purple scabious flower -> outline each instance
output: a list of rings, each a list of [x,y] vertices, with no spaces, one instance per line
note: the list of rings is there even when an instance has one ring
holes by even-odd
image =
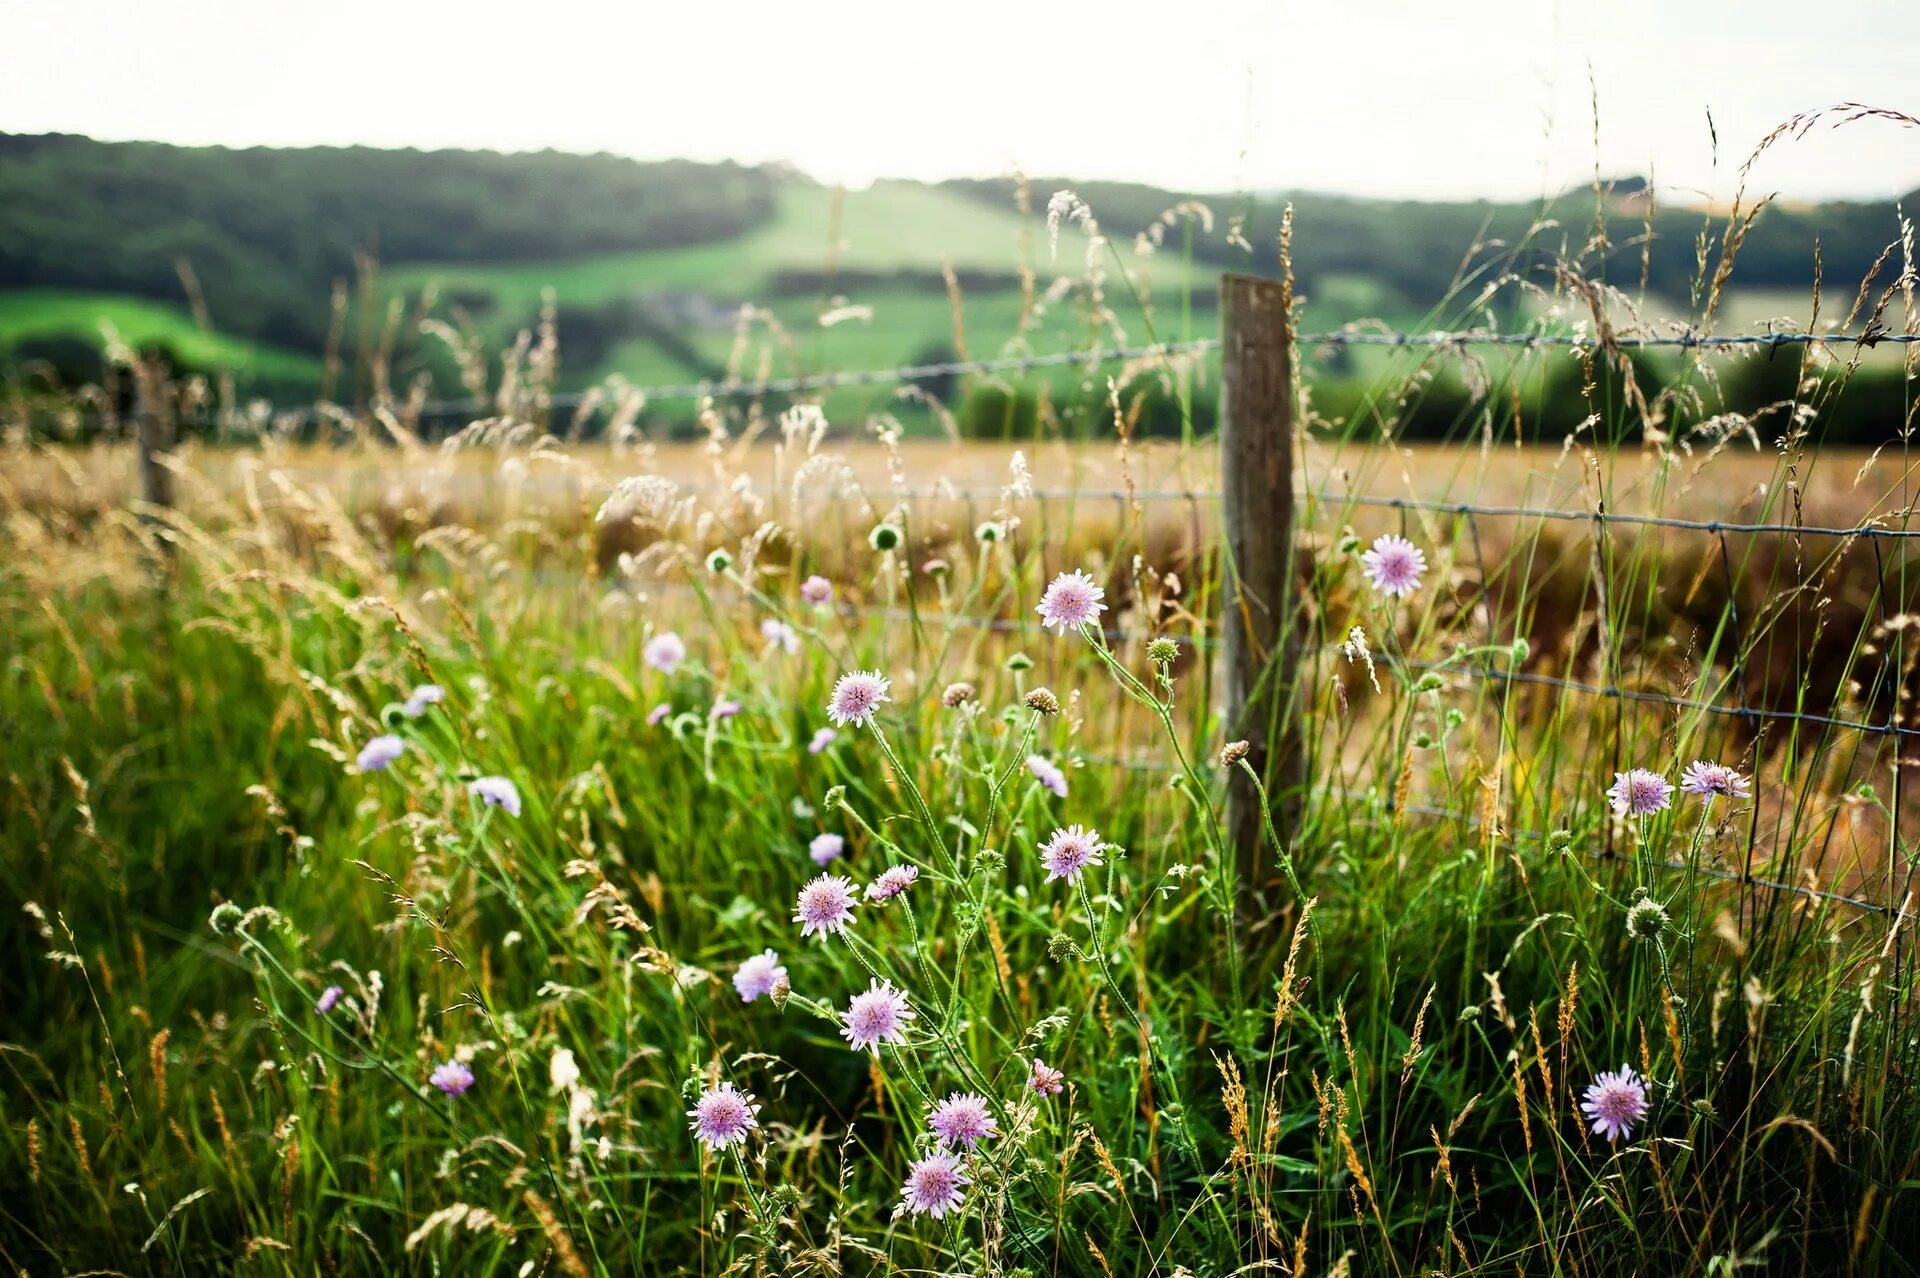
[[[865,726],[872,721],[880,705],[891,700],[887,695],[891,681],[877,672],[853,672],[844,675],[838,680],[831,694],[826,713],[836,726]]]
[[[1032,1060],[1032,1069],[1028,1083],[1030,1089],[1042,1096],[1051,1096],[1059,1094],[1064,1088],[1064,1074],[1059,1070],[1048,1065],[1038,1058]]]
[[[516,818],[521,815],[522,807],[520,794],[512,781],[504,776],[491,775],[478,778],[469,784],[469,792],[488,806],[497,806]]]
[[[787,978],[787,970],[779,961],[777,953],[770,948],[760,954],[749,957],[740,964],[733,977],[733,983],[742,1001],[750,1003],[762,996],[771,994],[779,983]]]
[[[665,674],[672,675],[687,655],[686,645],[676,633],[670,631],[660,633],[647,642],[643,650],[643,660],[646,665]]]
[[[1609,802],[1615,812],[1622,815],[1647,816],[1665,809],[1669,806],[1675,788],[1660,774],[1647,769],[1635,768],[1627,771],[1616,773],[1614,781],[1607,791]]]
[[[431,1073],[429,1079],[431,1084],[450,1097],[458,1097],[471,1088],[475,1081],[475,1076],[469,1065],[457,1060],[450,1060],[438,1065]]]
[[[723,1082],[704,1091],[687,1115],[693,1120],[690,1127],[697,1140],[715,1153],[745,1140],[749,1132],[757,1127],[756,1115],[759,1109],[752,1095],[737,1091],[731,1083]]]
[[[1047,842],[1040,846],[1041,860],[1048,872],[1046,882],[1062,879],[1074,884],[1085,869],[1103,864],[1100,850],[1102,845],[1098,832],[1076,824],[1065,828],[1057,828]]]
[[[799,892],[793,921],[802,923],[802,937],[818,933],[823,942],[832,934],[843,932],[852,920],[856,899],[852,882],[848,878],[822,874],[809,882]]]
[[[338,1003],[344,992],[340,985],[330,985],[321,992],[315,1004],[316,1013],[323,1016],[330,1012]]]
[[[403,713],[410,718],[418,718],[425,714],[431,706],[442,703],[445,695],[444,689],[438,684],[424,684],[414,687],[401,708]]]
[[[406,744],[398,735],[384,734],[371,738],[361,750],[356,759],[357,771],[364,773],[384,770],[402,756],[406,749]]]
[[[824,867],[841,856],[844,850],[844,838],[838,834],[827,832],[814,836],[809,845],[809,856],[817,865]]]
[[[799,589],[802,598],[811,605],[824,606],[831,602],[833,594],[833,584],[824,577],[816,574],[810,576],[803,581]]]
[[[1734,798],[1746,798],[1751,796],[1750,780],[1734,769],[1725,765],[1704,761],[1694,761],[1683,772],[1679,788],[1683,792],[1703,797],[1718,795]]]
[[[771,647],[777,647],[789,655],[797,654],[800,644],[798,635],[790,625],[777,619],[767,618],[760,622],[760,631],[763,638]]]
[[[715,720],[725,720],[739,715],[742,710],[741,704],[730,699],[723,698],[715,702],[710,711],[710,717]]]
[[[964,1146],[971,1149],[983,1140],[998,1136],[1000,1132],[986,1099],[978,1094],[954,1092],[931,1108],[927,1118],[928,1125],[942,1144],[950,1148]]]
[[[876,1050],[882,1042],[897,1045],[905,1043],[905,1024],[917,1018],[905,994],[886,981],[871,981],[869,990],[853,995],[843,1018],[842,1034],[855,1050]]]
[[[657,726],[672,714],[671,704],[663,702],[655,706],[647,715],[646,722],[648,726]]]
[[[1026,766],[1034,778],[1044,787],[1058,797],[1066,797],[1068,790],[1068,784],[1065,772],[1051,761],[1041,755],[1031,755],[1026,762]]]
[[[883,902],[903,893],[918,879],[918,868],[910,864],[891,866],[867,885],[866,894],[869,901]]]
[[[1404,597],[1418,590],[1427,565],[1424,553],[1410,541],[1401,536],[1389,534],[1377,538],[1362,556],[1363,574],[1376,592],[1395,598]]]
[[[1610,1143],[1631,1135],[1632,1127],[1645,1118],[1649,1110],[1648,1084],[1624,1063],[1620,1071],[1600,1073],[1585,1093],[1580,1108],[1593,1120],[1592,1131],[1597,1135],[1604,1135]]]
[[[958,1158],[942,1153],[937,1153],[911,1163],[903,1185],[901,1201],[894,1214],[928,1214],[938,1219],[961,1204],[966,1186],[971,1183]]]
[[[809,753],[815,755],[823,753],[837,739],[838,733],[831,727],[822,727],[815,732],[807,747]]]
[[[1098,622],[1100,614],[1105,611],[1104,592],[1083,570],[1059,574],[1045,591],[1042,600],[1035,610],[1041,616],[1043,628],[1058,628],[1062,633]]]

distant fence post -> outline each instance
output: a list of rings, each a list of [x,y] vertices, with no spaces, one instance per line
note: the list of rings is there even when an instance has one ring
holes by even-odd
[[[1223,370],[1220,397],[1222,490],[1226,560],[1221,631],[1225,658],[1227,740],[1243,738],[1250,742],[1249,763],[1268,789],[1275,827],[1283,846],[1290,846],[1305,781],[1305,751],[1293,701],[1301,648],[1293,615],[1294,429],[1289,285],[1283,281],[1228,274],[1221,281]],[[1245,887],[1258,892],[1279,878],[1275,854],[1265,844],[1258,792],[1237,767],[1227,780],[1227,828]]]
[[[166,373],[163,364],[142,358],[133,363],[135,401],[134,406],[136,436],[138,445],[142,500],[152,507],[171,508],[174,503],[173,474],[166,461],[174,442],[173,417],[164,401]]]

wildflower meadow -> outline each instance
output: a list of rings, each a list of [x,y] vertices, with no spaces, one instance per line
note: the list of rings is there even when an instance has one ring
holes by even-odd
[[[1538,380],[1495,365],[1457,440],[1417,450],[1315,415],[1303,356],[1295,667],[1284,709],[1305,751],[1305,784],[1270,792],[1249,727],[1224,720],[1216,655],[1235,608],[1205,436],[1151,446],[1130,436],[1128,403],[1142,381],[1186,404],[1218,393],[1204,359],[1087,371],[1106,415],[1083,440],[904,441],[890,388],[850,420],[809,403],[707,402],[698,442],[576,437],[543,397],[541,345],[520,352],[490,413],[439,442],[384,407],[326,446],[273,436],[175,453],[176,508],[130,501],[128,450],[16,442],[5,456],[0,829],[12,918],[0,980],[0,1254],[14,1272],[1017,1275],[1901,1273],[1920,1267],[1911,807],[1902,798],[1913,677],[1905,542],[1604,522],[1615,516],[1899,529],[1912,484],[1904,440],[1874,457],[1829,455],[1802,432],[1762,448],[1746,422],[1610,436],[1712,400],[1713,364],[1692,350],[1656,385],[1619,390],[1625,355],[1594,337],[1582,432],[1522,441]],[[1376,415],[1416,403],[1440,350],[1382,367]],[[1228,836],[1228,785],[1252,786],[1266,815],[1257,845]],[[1512,491],[1513,518],[1462,512]]]

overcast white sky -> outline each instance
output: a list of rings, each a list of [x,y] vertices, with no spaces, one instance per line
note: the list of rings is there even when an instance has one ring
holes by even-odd
[[[347,144],[587,151],[789,162],[824,180],[1005,174],[1134,179],[1200,192],[1287,188],[1420,197],[1529,197],[1604,173],[1652,173],[1664,189],[1729,196],[1744,157],[1767,130],[1796,112],[1851,99],[1920,115],[1920,0],[1860,0],[1811,6],[1803,0],[1441,0],[1424,4],[1234,0],[1055,4],[1034,0],[787,0],[748,3],[557,0],[508,4],[258,0],[0,0],[0,130],[238,145]],[[1790,199],[1888,195],[1920,187],[1920,130],[1869,122],[1809,137],[1763,158],[1754,185]]]

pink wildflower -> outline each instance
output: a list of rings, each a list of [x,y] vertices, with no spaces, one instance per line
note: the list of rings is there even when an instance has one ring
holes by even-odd
[[[787,970],[779,961],[777,953],[770,948],[760,954],[751,956],[740,964],[733,977],[733,983],[742,1001],[750,1003],[774,990],[778,982],[787,977]]]
[[[358,754],[356,762],[357,771],[364,773],[385,770],[405,752],[405,742],[398,735],[384,734],[371,738]]]
[[[964,1196],[965,1187],[971,1182],[957,1158],[947,1154],[937,1153],[911,1163],[902,1191],[902,1200],[894,1214],[928,1214],[937,1219],[958,1208]]]
[[[1097,623],[1106,606],[1102,601],[1105,592],[1082,570],[1059,574],[1045,591],[1041,603],[1034,609],[1041,616],[1043,628],[1058,628],[1062,632]]]
[[[663,702],[655,706],[647,715],[646,722],[649,726],[657,726],[672,714],[671,704]]]
[[[1066,797],[1068,790],[1067,777],[1063,770],[1051,761],[1041,755],[1031,755],[1025,763],[1029,771],[1040,784],[1058,797]]]
[[[330,985],[324,989],[316,1001],[315,1009],[318,1014],[325,1015],[331,1011],[338,1003],[344,992],[340,985]]]
[[[763,638],[771,647],[777,647],[789,655],[797,654],[800,644],[798,635],[790,625],[777,619],[767,618],[760,623],[760,631]]]
[[[867,885],[866,894],[869,901],[882,902],[904,893],[917,879],[919,871],[913,864],[891,866]]]
[[[905,994],[885,982],[873,981],[867,991],[856,994],[850,999],[841,1033],[855,1050],[877,1050],[881,1043],[899,1045],[905,1042],[905,1026],[916,1017]]]
[[[1669,807],[1674,788],[1661,774],[1645,769],[1636,768],[1625,772],[1616,773],[1614,782],[1607,792],[1610,803],[1615,812],[1622,815],[1647,816]]]
[[[663,673],[671,675],[685,658],[687,651],[685,644],[676,633],[669,631],[660,633],[647,642],[643,650],[643,660],[646,665]]]
[[[1364,575],[1377,592],[1392,597],[1404,597],[1418,590],[1427,565],[1424,553],[1406,538],[1389,534],[1377,538],[1362,556]]]
[[[888,692],[890,680],[876,672],[855,672],[842,675],[833,689],[827,709],[828,716],[836,726],[865,726],[872,721],[880,705],[889,701]]]
[[[798,895],[793,921],[801,923],[803,937],[817,932],[823,941],[831,934],[843,932],[851,921],[856,902],[853,884],[850,879],[822,874],[807,883]]]
[[[423,716],[431,706],[443,703],[445,694],[444,689],[435,683],[415,686],[402,706],[402,711],[407,717],[416,718]]]
[[[1684,770],[1679,788],[1684,792],[1698,796],[1720,795],[1732,798],[1746,798],[1751,796],[1750,780],[1727,765],[1696,760]]]
[[[1064,879],[1070,883],[1076,882],[1085,869],[1103,864],[1100,837],[1096,831],[1076,825],[1058,829],[1040,849],[1042,863],[1048,871],[1047,880]]]
[[[928,1114],[928,1124],[942,1144],[950,1148],[963,1145],[970,1149],[983,1140],[998,1136],[999,1130],[985,1098],[975,1094],[954,1092],[945,1100],[935,1104]]]
[[[450,1097],[458,1097],[471,1088],[475,1081],[475,1076],[468,1065],[458,1060],[451,1060],[441,1064],[432,1071],[429,1080],[431,1084]]]
[[[517,788],[511,780],[503,776],[494,775],[481,777],[469,783],[469,791],[485,805],[499,807],[515,818],[521,816],[522,806],[521,799]]]
[[[1043,1096],[1052,1096],[1061,1093],[1064,1088],[1064,1075],[1061,1071],[1046,1064],[1036,1057],[1032,1063],[1032,1070],[1028,1083],[1030,1089]]]
[[[844,838],[838,834],[827,832],[815,836],[811,841],[809,847],[809,855],[816,864],[823,867],[840,857],[844,850]]]
[[[756,1115],[759,1109],[752,1095],[737,1091],[731,1083],[724,1082],[706,1090],[686,1114],[693,1120],[691,1128],[697,1140],[716,1152],[745,1140],[749,1132],[757,1127]]]
[[[816,606],[824,606],[831,601],[833,593],[832,583],[822,576],[816,574],[808,577],[800,586],[800,594],[805,601]]]
[[[1647,1083],[1624,1064],[1620,1071],[1601,1073],[1585,1093],[1580,1108],[1593,1120],[1592,1131],[1607,1138],[1610,1143],[1631,1135],[1631,1128],[1648,1114],[1649,1104]]]
[[[833,728],[823,727],[816,731],[808,745],[808,753],[815,755],[823,753],[837,738],[837,733]]]

